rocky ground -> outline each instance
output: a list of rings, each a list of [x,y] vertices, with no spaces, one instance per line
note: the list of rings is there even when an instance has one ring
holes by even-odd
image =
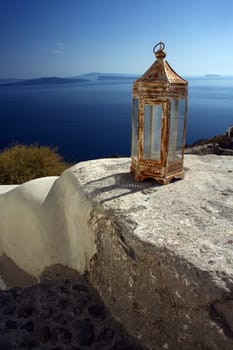
[[[24,288],[13,288],[0,292],[0,350],[30,349],[51,350],[79,350],[83,349],[98,350],[138,350],[143,349],[138,344],[127,335],[121,327],[110,315],[98,294],[83,277],[78,281],[56,281],[44,283],[30,287]]]
[[[223,135],[220,135],[212,137],[208,139],[202,140],[200,140],[196,142],[192,145],[186,147],[185,152],[187,154],[191,154],[204,155],[208,154],[227,155],[233,155],[233,126],[230,126]]]

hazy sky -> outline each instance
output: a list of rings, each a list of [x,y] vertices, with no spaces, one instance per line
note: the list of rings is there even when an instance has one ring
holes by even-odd
[[[227,0],[0,0],[0,78],[26,78],[46,76],[70,76],[90,72],[143,73],[150,65],[154,61],[153,46],[161,40],[165,43],[168,63],[181,75],[188,75],[212,73],[233,75],[233,0]]]

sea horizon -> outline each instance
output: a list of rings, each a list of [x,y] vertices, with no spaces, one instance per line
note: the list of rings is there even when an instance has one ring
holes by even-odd
[[[78,78],[90,77],[90,81],[94,79],[93,76],[104,76],[109,77],[107,76],[124,77],[138,77],[144,74],[142,73],[126,73],[104,72],[85,72],[87,73],[82,73],[69,75],[65,74],[61,75],[43,75],[27,77],[15,77],[17,76],[12,77],[6,76],[8,77],[0,77],[0,83],[1,81],[10,80],[16,80],[20,81],[25,80],[30,80],[44,78],[49,78],[53,77],[60,78],[65,78],[69,79]],[[227,74],[207,73],[201,73],[197,74],[181,74],[179,75],[185,79],[191,78],[192,79],[198,78],[215,79],[233,79],[233,73],[231,74]]]
[[[132,83],[134,79],[125,77],[121,80],[116,73],[117,79],[98,79],[76,83],[52,84],[0,86],[0,103],[1,121],[3,133],[0,142],[1,150],[17,142],[27,144],[35,144],[58,147],[58,152],[68,161],[74,162],[92,159],[115,156],[130,156],[131,128]],[[205,76],[196,75],[191,77],[183,76],[189,83],[189,103],[186,144],[192,144],[199,140],[222,134],[233,124],[233,76],[211,75]],[[112,76],[109,72],[106,76]],[[101,73],[91,73],[99,75]]]

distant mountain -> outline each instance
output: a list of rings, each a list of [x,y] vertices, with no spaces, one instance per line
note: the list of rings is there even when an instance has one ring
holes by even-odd
[[[206,74],[205,77],[213,77],[213,78],[217,77],[221,77],[221,75],[215,74]]]
[[[94,72],[90,73],[82,74],[81,75],[70,77],[73,78],[78,78],[87,79],[91,81],[102,80],[107,80],[126,79],[134,79],[138,77],[140,75],[136,74],[129,74],[111,73],[103,73]]]
[[[11,78],[7,78],[5,79],[0,79],[0,85],[3,84],[15,83],[24,80],[22,79],[15,79]]]
[[[89,81],[93,81],[97,80],[98,76],[102,74],[102,73],[93,72],[91,73],[82,74],[75,76],[69,77],[69,79],[78,79],[76,78],[83,79],[88,79]]]
[[[76,83],[91,82],[105,80],[133,80],[140,76],[137,74],[128,74],[110,73],[92,72],[90,73],[82,74],[75,76],[61,78],[59,77],[44,77],[32,79],[0,79],[0,86],[20,86],[41,85],[57,84]]]
[[[132,76],[128,75],[130,76],[116,75],[99,75],[97,79],[98,80],[133,80],[137,78],[139,76],[134,75],[136,76]]]
[[[57,84],[76,83],[81,83],[89,81],[90,80],[85,79],[75,78],[67,78],[49,77],[44,77],[46,78],[31,79],[25,80],[9,83],[1,84],[1,86],[19,86],[38,85],[42,85]]]

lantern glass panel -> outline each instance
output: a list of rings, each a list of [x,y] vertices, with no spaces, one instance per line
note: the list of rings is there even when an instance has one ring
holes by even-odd
[[[157,104],[155,105],[145,105],[144,108],[144,137],[143,158],[146,159],[160,161],[161,139],[162,117],[162,106],[161,104]]]
[[[170,125],[169,142],[168,157],[168,161],[169,163],[179,161],[182,159],[183,148],[184,130],[185,113],[186,103],[185,99],[179,99],[171,101],[171,112]]]
[[[137,157],[138,147],[138,99],[133,99],[133,103],[132,120],[132,137],[131,152],[131,156],[136,157]]]

